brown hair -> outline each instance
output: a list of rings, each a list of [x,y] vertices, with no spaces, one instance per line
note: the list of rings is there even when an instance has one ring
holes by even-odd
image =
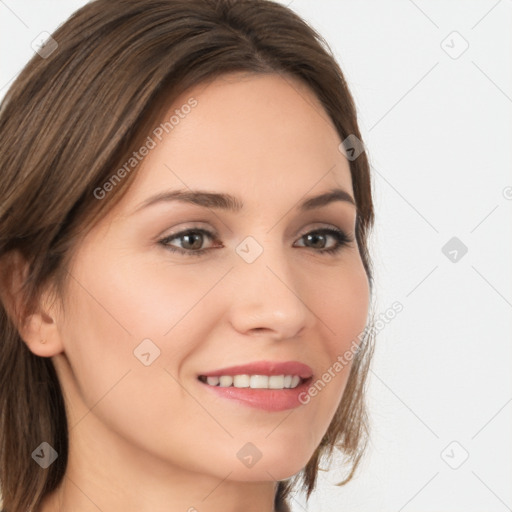
[[[82,7],[52,34],[59,47],[45,57],[35,54],[11,86],[0,107],[0,260],[4,284],[14,270],[12,254],[20,254],[27,265],[22,290],[23,317],[36,310],[42,291],[48,287],[59,297],[65,296],[66,267],[82,236],[123,197],[136,172],[129,173],[102,201],[95,198],[94,190],[102,186],[144,140],[163,111],[178,95],[193,86],[231,72],[278,73],[285,79],[299,79],[316,94],[343,141],[351,133],[360,139],[355,106],[343,75],[326,42],[292,10],[267,0],[96,0]],[[57,488],[67,468],[68,429],[62,391],[51,359],[34,355],[19,336],[16,319],[2,302],[0,306],[0,483],[6,512],[20,512],[37,508],[45,496]],[[323,439],[304,469],[293,478],[277,483],[276,507],[286,507],[286,499],[295,486],[305,486],[308,498],[314,489],[321,460],[330,458],[335,448],[341,450],[350,466],[342,485],[351,479],[366,446],[369,429],[363,393],[373,350],[372,336],[366,335],[356,353],[344,395]],[[370,286],[374,290],[367,241],[374,220],[369,163],[365,152],[349,163],[357,209],[356,237]],[[44,440],[60,454],[54,463],[44,470],[32,460],[31,453]]]

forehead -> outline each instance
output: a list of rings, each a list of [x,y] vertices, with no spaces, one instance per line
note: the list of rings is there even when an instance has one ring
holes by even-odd
[[[340,138],[329,117],[312,91],[298,80],[280,74],[252,75],[233,73],[191,88],[178,97],[169,110],[162,115],[161,122],[150,135],[153,142],[137,169],[137,175],[122,203],[131,209],[150,195],[167,190],[189,188],[224,192],[243,197],[244,203],[250,205],[252,199],[260,201],[264,198],[277,201],[297,199],[311,192],[322,191],[337,185],[352,193],[352,186],[348,161],[339,150]]]

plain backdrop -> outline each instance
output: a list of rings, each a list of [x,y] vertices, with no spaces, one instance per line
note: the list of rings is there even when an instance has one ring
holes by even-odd
[[[306,504],[300,493],[292,499],[293,512],[403,512],[504,512],[512,509],[512,386],[511,379],[512,285],[511,280],[512,158],[512,0],[385,0],[283,0],[324,36],[340,64],[356,101],[361,131],[372,165],[376,223],[371,245],[375,268],[377,315],[399,300],[404,309],[380,330],[368,388],[372,433],[370,447],[354,480],[343,488],[334,486],[343,474],[337,469],[320,473],[318,489]],[[2,0],[0,4],[0,97],[4,95],[11,82],[33,53],[31,43],[43,31],[51,32],[85,1],[81,0],[38,1]]]

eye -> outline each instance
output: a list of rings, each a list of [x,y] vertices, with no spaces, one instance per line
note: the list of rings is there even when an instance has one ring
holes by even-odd
[[[188,229],[175,234],[172,234],[158,242],[163,245],[172,252],[194,256],[198,256],[204,253],[209,249],[201,248],[205,237],[211,240],[215,240],[215,234],[205,229],[193,228],[195,229]],[[176,247],[169,244],[172,240],[181,239],[184,241],[182,247]]]
[[[312,249],[321,249],[316,252],[323,254],[337,254],[343,247],[348,245],[353,242],[353,238],[341,230],[333,228],[324,228],[316,230],[303,234],[300,240],[305,240],[313,245]],[[325,248],[329,237],[334,239],[334,245],[332,245],[328,248]]]
[[[188,256],[199,256],[205,253],[212,248],[219,248],[223,246],[218,243],[213,247],[205,248],[203,246],[205,239],[213,241],[217,238],[216,234],[204,229],[196,228],[191,228],[168,236],[159,240],[159,244],[163,245],[166,249],[174,253],[182,254]],[[298,239],[312,245],[303,245],[298,247],[307,247],[312,249],[321,254],[336,254],[345,246],[354,241],[353,238],[341,230],[333,228],[323,228],[308,232]],[[172,241],[181,239],[181,246],[177,247],[171,243]],[[329,238],[335,243],[327,247]]]

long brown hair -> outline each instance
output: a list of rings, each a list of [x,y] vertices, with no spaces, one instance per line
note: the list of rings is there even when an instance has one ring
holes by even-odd
[[[66,266],[84,234],[123,197],[134,177],[136,169],[121,180],[104,199],[98,200],[94,191],[101,187],[148,135],[150,128],[177,96],[193,86],[231,72],[278,73],[285,79],[299,79],[315,93],[332,121],[342,141],[351,134],[361,139],[354,102],[338,64],[324,39],[289,8],[267,0],[95,0],[82,7],[51,35],[59,47],[35,54],[11,86],[0,107],[0,261],[4,286],[14,270],[12,254],[20,254],[28,266],[22,289],[23,318],[36,309],[42,290],[48,287],[59,297],[65,296]],[[6,512],[23,512],[37,508],[45,496],[56,489],[66,472],[68,443],[68,428],[62,391],[51,359],[34,355],[19,336],[17,319],[0,303],[0,483]],[[286,499],[295,488],[306,490],[307,498],[314,489],[321,460],[329,460],[335,448],[345,455],[349,471],[341,486],[351,479],[364,451],[369,433],[364,390],[373,348],[372,336],[369,330],[355,355],[344,395],[326,434],[304,469],[292,478],[278,483],[275,507],[286,507]],[[356,237],[371,291],[373,283],[367,240],[374,220],[369,164],[365,151],[349,162],[357,210]],[[60,454],[54,463],[44,470],[32,460],[31,453],[44,440]]]

